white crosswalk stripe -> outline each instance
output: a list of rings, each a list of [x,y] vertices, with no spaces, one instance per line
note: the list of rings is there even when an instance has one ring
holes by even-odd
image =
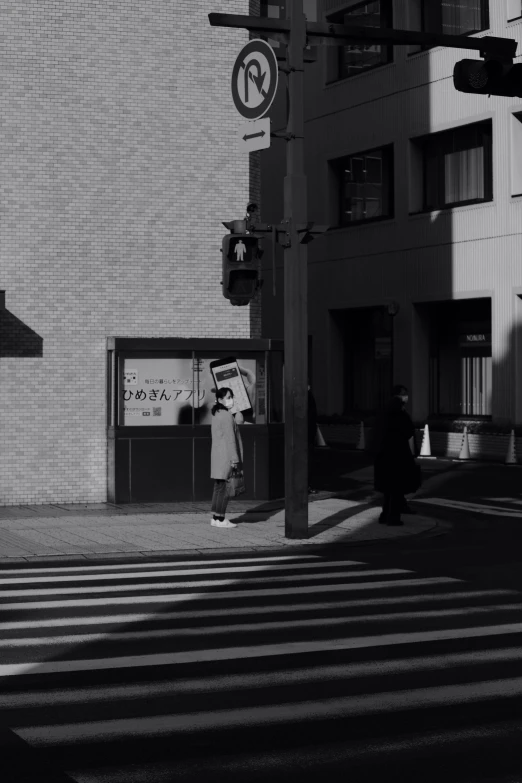
[[[396,736],[398,717],[416,733],[417,748],[446,753],[456,743],[498,741],[498,732],[488,725],[475,726],[475,711],[493,705],[510,719],[510,704],[522,705],[522,595],[511,589],[483,589],[449,576],[423,576],[402,568],[369,566],[366,562],[300,555],[264,558],[259,556],[211,560],[0,570],[0,717],[19,739],[58,760],[74,781],[145,781],[139,755],[152,743],[175,749],[187,779],[206,779],[191,755],[200,742],[226,742],[238,735],[260,739],[271,733],[290,732],[295,724],[317,736],[324,726],[357,720],[358,742],[338,753],[347,761],[362,758],[370,746],[385,759],[406,754],[409,746]],[[291,750],[282,747],[277,756],[255,755],[283,772]],[[461,723],[448,738],[447,715],[459,716]],[[388,721],[386,733],[376,734],[375,720]],[[169,780],[165,764],[152,779]],[[95,765],[100,752],[110,765]],[[303,757],[314,754],[304,741]]]

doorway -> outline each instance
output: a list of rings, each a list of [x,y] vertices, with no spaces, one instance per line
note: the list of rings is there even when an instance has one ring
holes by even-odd
[[[343,389],[342,401],[344,414],[370,415],[383,408],[389,399],[392,386],[393,342],[393,321],[386,307],[356,308],[330,311],[339,338],[340,354],[343,365],[342,379]]]

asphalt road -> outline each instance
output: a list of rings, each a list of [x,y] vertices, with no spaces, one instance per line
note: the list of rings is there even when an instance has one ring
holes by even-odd
[[[442,535],[313,556],[305,552],[296,557],[235,556],[183,561],[97,564],[60,568],[19,568],[0,571],[0,737],[2,783],[111,783],[318,780],[352,782],[381,780],[520,783],[522,779],[522,616],[520,535],[515,519],[457,512],[461,518],[442,528]],[[437,485],[431,497],[443,497],[444,489]]]

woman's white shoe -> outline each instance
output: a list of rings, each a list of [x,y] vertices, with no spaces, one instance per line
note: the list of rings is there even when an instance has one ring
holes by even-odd
[[[211,523],[212,527],[213,526],[224,528],[233,528],[237,527],[237,524],[232,522],[231,521],[227,519],[219,520],[212,518]]]

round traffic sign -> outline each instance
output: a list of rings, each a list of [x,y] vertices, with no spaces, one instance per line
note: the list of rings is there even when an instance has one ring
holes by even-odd
[[[260,118],[267,112],[273,101],[276,92],[278,80],[278,70],[277,61],[273,48],[266,42],[258,38],[249,42],[244,46],[236,59],[232,74],[232,96],[238,112],[247,119],[252,120]]]

